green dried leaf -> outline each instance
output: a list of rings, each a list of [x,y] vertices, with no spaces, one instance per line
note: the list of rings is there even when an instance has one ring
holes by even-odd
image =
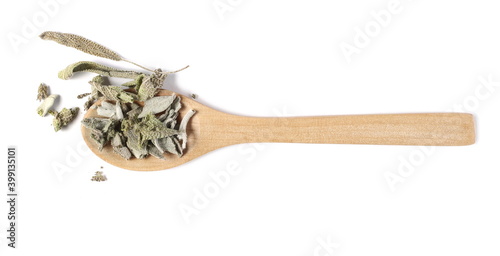
[[[127,139],[127,140],[126,144],[128,148],[136,158],[141,159],[147,156],[148,152],[148,151],[146,147],[147,143],[142,142],[140,136],[140,135],[137,131],[130,129],[132,130],[128,130],[124,131],[124,134]]]
[[[152,142],[156,147],[159,150],[163,153],[163,152],[167,152],[172,154],[176,154],[178,157],[182,156],[182,151],[181,146],[179,143],[175,143],[176,137],[177,136],[171,136],[169,137],[168,137],[152,140]]]
[[[143,80],[138,90],[138,97],[140,101],[145,101],[149,99],[154,97],[158,92],[158,91],[163,85],[164,80],[167,76],[167,74],[161,72],[161,69],[157,69],[153,74],[149,75],[146,76]]]
[[[108,85],[104,85],[105,79],[101,76],[96,76],[90,82],[94,89],[104,96],[105,99],[114,101],[118,101],[126,103],[132,103],[135,99],[136,101],[136,95],[132,93],[124,91],[121,87],[117,86]]]
[[[105,132],[107,132],[113,124],[113,120],[106,118],[102,118],[95,117],[91,118],[84,118],[81,122],[84,127],[94,130],[99,130]]]
[[[166,159],[162,152],[152,144],[150,142],[147,147],[148,151],[149,154],[157,158],[162,160],[166,160]]]
[[[133,71],[122,70],[110,67],[93,62],[87,61],[81,61],[72,64],[68,66],[64,69],[58,73],[58,78],[66,80],[72,77],[74,73],[79,72],[90,72],[98,74],[103,76],[123,78],[136,78],[141,75],[143,75],[142,73]]]
[[[104,118],[99,118],[95,117],[93,118],[86,118],[81,121],[82,125],[87,128],[91,130],[91,137],[98,145],[98,149],[100,150],[116,135],[117,131],[116,129],[117,121],[112,119]]]
[[[143,81],[143,79],[147,76],[144,74],[140,74],[133,80],[122,84],[122,86],[129,87],[134,87],[135,90],[138,90]]]
[[[78,106],[74,108],[69,108],[71,109],[64,108],[59,112],[55,112],[54,114],[53,125],[54,129],[56,132],[66,126],[78,115],[79,110]]]
[[[142,112],[142,108],[140,107],[136,108],[135,108],[127,112],[127,116],[130,118],[137,118],[138,115]]]
[[[138,117],[141,118],[151,113],[156,114],[166,110],[166,109],[170,107],[174,100],[177,96],[173,95],[174,96],[160,96],[154,97],[145,101],[144,104],[142,111],[139,115]]]
[[[179,134],[179,131],[172,129],[168,128],[152,114],[150,114],[145,117],[139,122],[135,125],[134,130],[140,134],[141,141],[143,142],[147,140],[152,140],[166,137],[174,135]]]
[[[129,149],[125,146],[124,145],[124,138],[122,133],[117,133],[113,138],[111,141],[111,146],[113,147],[113,151],[125,159],[128,160],[132,157],[132,154]]]
[[[77,35],[66,33],[55,32],[51,31],[47,31],[42,33],[39,37],[45,40],[51,40],[63,45],[74,48],[89,54],[96,56],[113,60],[119,61],[124,59],[117,53],[111,50],[106,47],[88,39]]]
[[[176,149],[176,153],[180,158],[183,154],[183,151],[182,146],[179,140],[178,136],[171,136],[172,140],[175,145]]]

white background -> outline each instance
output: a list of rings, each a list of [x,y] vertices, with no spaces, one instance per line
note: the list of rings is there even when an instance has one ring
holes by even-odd
[[[498,158],[500,143],[500,70],[499,4],[495,1],[392,1],[387,0],[327,1],[147,1],[62,1],[47,8],[40,4],[50,0],[34,1],[6,1],[1,6],[2,120],[1,146],[5,155],[7,146],[14,145],[18,147],[18,241],[16,250],[7,247],[7,203],[0,203],[0,255],[297,255],[500,255],[500,165]],[[50,117],[39,117],[35,110],[40,103],[35,100],[38,85],[43,82],[62,98],[55,108],[82,106],[84,101],[76,99],[76,95],[89,91],[88,74],[66,81],[57,79],[57,72],[68,64],[82,60],[96,61],[122,68],[136,69],[128,64],[100,59],[36,37],[45,30],[79,34],[109,47],[127,58],[147,66],[173,70],[190,65],[188,69],[168,78],[164,87],[185,94],[196,93],[202,103],[225,112],[253,116],[293,116],[464,111],[473,113],[477,122],[477,142],[473,146],[428,148],[404,146],[273,144],[232,146],[218,150],[177,168],[154,172],[138,172],[120,169],[104,162],[81,147],[82,139],[78,122],[57,133],[53,131]],[[212,176],[225,174],[228,164],[237,164],[242,170],[226,184],[216,186]],[[109,181],[99,183],[90,181],[92,174],[102,168]],[[341,45],[356,45],[360,46],[348,62]],[[191,215],[183,214],[179,208],[194,207],[193,200],[204,204]],[[364,45],[357,41],[367,26],[371,35]],[[393,9],[397,10],[381,22],[373,16]],[[6,166],[0,175],[1,191],[6,191]],[[392,187],[386,177],[398,177]],[[203,203],[202,196],[211,196]]]

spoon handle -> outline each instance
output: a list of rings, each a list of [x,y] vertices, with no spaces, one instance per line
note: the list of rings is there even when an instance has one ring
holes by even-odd
[[[264,142],[309,143],[346,144],[400,145],[420,145],[455,146],[475,144],[475,128],[473,115],[465,113],[420,113],[418,114],[397,114],[363,115],[326,116],[306,117],[250,117],[234,116],[218,121],[227,128],[225,136],[233,143]]]

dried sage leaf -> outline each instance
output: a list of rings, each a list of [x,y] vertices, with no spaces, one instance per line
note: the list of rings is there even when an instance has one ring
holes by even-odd
[[[142,108],[135,108],[137,109],[133,109],[127,112],[127,116],[130,118],[137,118],[138,115],[142,112]]]
[[[118,86],[106,85],[104,84],[105,80],[102,76],[97,76],[95,77],[90,82],[90,83],[93,87],[94,88],[108,100],[124,102],[125,103],[131,103],[136,99],[136,95],[132,93],[124,91],[123,89]]]
[[[166,159],[162,152],[152,144],[148,144],[147,149],[148,149],[148,153],[153,156],[157,158],[162,160],[166,160]]]
[[[123,78],[135,78],[143,74],[138,72],[133,71],[121,70],[103,65],[94,62],[86,61],[81,61],[72,64],[68,66],[64,69],[58,73],[58,78],[66,80],[70,78],[77,72],[90,72],[98,74],[103,76]]]
[[[138,97],[140,101],[145,101],[153,97],[157,94],[159,89],[163,86],[164,81],[167,76],[167,74],[166,73],[162,73],[161,69],[157,69],[154,73],[145,77],[142,82],[138,90]]]
[[[175,96],[160,96],[154,97],[145,101],[144,104],[142,111],[139,115],[138,117],[141,118],[151,113],[156,114],[166,110],[168,108],[169,108],[172,103],[177,96],[173,95]]]
[[[148,151],[146,147],[147,143],[141,142],[140,134],[135,131],[131,129],[132,130],[128,130],[124,131],[124,135],[126,136],[127,140],[126,144],[132,153],[136,158],[141,159],[147,156],[148,152]]]
[[[113,147],[113,151],[125,159],[128,160],[132,157],[132,154],[129,149],[125,146],[124,145],[124,138],[122,133],[117,133],[113,138],[111,141],[111,146]]]
[[[168,137],[152,140],[152,142],[156,147],[159,150],[163,153],[164,152],[169,152],[167,153],[175,154],[180,157],[182,154],[181,146],[178,142],[177,144],[174,142],[175,136],[172,136]]]
[[[146,75],[144,74],[140,74],[133,80],[122,84],[122,86],[129,87],[134,87],[135,90],[138,90],[140,86],[141,85],[143,80]]]
[[[86,118],[81,121],[82,125],[87,128],[91,130],[91,137],[98,145],[98,150],[102,150],[105,145],[114,137],[117,132],[116,126],[118,121],[112,119],[106,118],[102,118],[94,117],[92,118]]]
[[[135,127],[136,132],[140,134],[141,142],[143,142],[147,140],[151,140],[170,136],[179,134],[179,131],[172,129],[168,128],[152,114],[149,114],[136,124],[135,123]]]
[[[107,132],[113,124],[113,120],[106,118],[102,118],[95,117],[91,118],[84,118],[81,122],[84,127],[94,130],[98,130],[102,131]]]
[[[190,110],[183,118],[180,124],[179,128],[180,136],[182,140],[182,149],[184,149],[186,148],[187,140],[187,125],[192,116],[197,112],[194,110]]]
[[[54,111],[52,114],[54,115],[53,121],[53,125],[54,129],[56,132],[66,126],[78,115],[79,110],[78,106],[74,108],[69,108],[71,109],[64,108],[59,112]]]
[[[183,151],[181,143],[180,144],[178,136],[171,136],[172,140],[175,145],[176,150],[176,154],[180,157],[183,155]]]
[[[115,113],[116,111],[115,119],[120,120],[124,118],[124,116],[122,110],[122,105],[121,103],[117,101],[115,104]]]
[[[171,109],[170,109],[167,116],[165,120],[163,121],[165,125],[169,128],[170,128],[174,129],[177,123],[178,111],[179,110]]]
[[[97,113],[99,116],[110,117],[108,118],[115,116],[116,114],[116,112],[115,105],[112,104],[106,101],[102,101],[100,106],[97,107]]]

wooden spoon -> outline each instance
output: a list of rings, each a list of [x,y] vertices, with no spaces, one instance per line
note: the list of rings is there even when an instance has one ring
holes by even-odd
[[[346,144],[405,145],[421,145],[452,146],[469,145],[475,143],[475,128],[473,115],[465,113],[432,113],[410,114],[356,115],[301,117],[245,117],[224,113],[205,106],[185,96],[180,95],[183,106],[180,112],[181,117],[189,110],[194,108],[197,112],[191,120],[187,130],[188,134],[187,147],[182,157],[170,154],[165,154],[166,160],[161,160],[151,156],[143,159],[134,159],[126,160],[114,153],[111,146],[105,146],[103,150],[99,151],[97,145],[90,137],[90,130],[82,126],[83,138],[91,150],[98,156],[110,164],[126,169],[142,171],[162,170],[178,166],[216,149],[235,144],[258,142],[309,143]],[[91,108],[86,114],[85,118],[97,116],[97,111]],[[171,91],[161,90],[159,95],[172,95]]]

